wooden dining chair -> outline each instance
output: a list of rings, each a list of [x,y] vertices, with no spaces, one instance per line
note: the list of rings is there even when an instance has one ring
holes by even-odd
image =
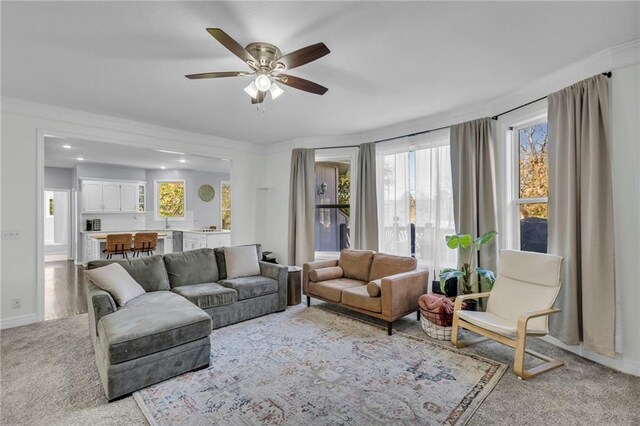
[[[153,251],[157,249],[158,233],[137,233],[134,237],[134,244],[132,249],[133,253],[133,257],[139,257],[139,253],[145,253],[148,255],[153,255]]]
[[[102,251],[106,254],[106,258],[111,259],[114,254],[120,254],[125,259],[129,259],[127,254],[131,249],[132,233],[126,233],[124,234],[111,234],[107,235],[106,244],[106,249]]]

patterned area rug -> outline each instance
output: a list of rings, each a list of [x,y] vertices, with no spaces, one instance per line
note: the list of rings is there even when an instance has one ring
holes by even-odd
[[[507,366],[490,360],[396,332],[391,337],[380,327],[315,307],[307,308],[300,305],[278,313],[215,330],[211,336],[211,366],[149,387],[135,393],[135,398],[151,425],[189,425],[210,424],[253,425],[371,425],[394,424],[458,425],[465,424],[502,376]]]

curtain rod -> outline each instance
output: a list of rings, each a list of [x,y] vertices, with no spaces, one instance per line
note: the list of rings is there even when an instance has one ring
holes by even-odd
[[[407,137],[411,137],[432,132],[445,129],[452,126],[443,126],[441,127],[435,128],[404,135],[392,137],[374,141],[373,143],[379,143]],[[491,117],[493,120],[497,120],[501,116],[524,107],[540,101],[547,98],[547,95],[538,99],[529,102],[496,115]],[[360,145],[347,145],[343,146],[336,146],[313,148],[316,150],[328,149],[349,148],[358,148]],[[612,75],[612,72],[608,70],[608,72],[601,73],[610,79]]]
[[[524,104],[516,107],[509,110],[496,115],[491,118],[494,120],[496,120],[501,116],[509,113],[527,106],[540,101],[547,98],[547,96],[543,96],[545,97],[542,97]],[[613,72],[609,71],[607,72],[601,73],[608,78],[611,78]]]

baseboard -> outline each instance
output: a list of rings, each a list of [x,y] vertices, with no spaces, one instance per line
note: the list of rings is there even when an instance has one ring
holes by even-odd
[[[7,329],[16,327],[30,324],[38,322],[37,314],[33,313],[34,314],[28,314],[11,317],[3,319],[0,319],[0,329]]]
[[[567,345],[552,336],[547,335],[541,338],[543,340],[554,345],[587,359],[624,373],[640,377],[640,361],[625,359],[622,354],[616,353],[615,359],[585,349],[582,345]]]

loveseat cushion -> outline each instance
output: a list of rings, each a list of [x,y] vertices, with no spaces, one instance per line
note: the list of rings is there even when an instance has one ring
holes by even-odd
[[[233,289],[225,287],[217,283],[200,283],[202,284],[186,285],[177,287],[171,290],[188,300],[200,308],[203,309],[231,304],[237,302],[238,298],[237,292]]]
[[[382,279],[375,279],[377,280],[370,281],[367,285],[367,293],[372,297],[380,297],[381,295],[381,289],[382,285],[381,283]]]
[[[131,276],[146,292],[161,291],[165,291],[170,290],[170,284],[162,255],[156,255],[147,257],[125,260],[95,260],[89,262],[87,268],[89,270],[105,266],[114,263],[120,264]]]
[[[171,288],[186,285],[205,283],[217,282],[219,279],[218,269],[214,250],[209,248],[203,248],[189,251],[179,252],[168,254],[163,256],[165,265],[170,282]]]
[[[224,280],[219,282],[221,285],[234,290],[238,293],[238,300],[242,300],[249,299],[278,292],[278,282],[274,279],[263,276],[250,276]]]
[[[381,297],[371,297],[368,292],[366,286],[359,286],[357,287],[345,288],[342,292],[342,303],[346,305],[369,311],[377,313],[381,313]]]
[[[334,279],[341,278],[343,277],[343,271],[341,267],[335,266],[336,267],[331,267],[315,269],[309,272],[309,277],[310,281],[317,282]]]
[[[355,280],[347,278],[338,278],[340,279],[329,280],[316,283],[312,282],[309,283],[309,294],[317,296],[333,302],[341,302],[342,298],[342,291],[347,288],[361,286],[367,289],[364,281]]]
[[[355,250],[345,249],[341,251],[338,263],[338,266],[342,268],[343,272],[345,278],[368,282],[369,280],[369,274],[373,258],[374,252],[366,250]]]
[[[130,301],[127,305],[115,312],[101,318],[98,324],[98,335],[99,343],[107,356],[110,364],[117,364],[154,353],[208,336],[212,329],[212,322],[210,316],[183,297],[169,291],[145,293]]]
[[[373,281],[382,278],[405,272],[409,272],[417,268],[417,260],[411,257],[391,255],[382,253],[374,253],[369,276],[369,281]]]

